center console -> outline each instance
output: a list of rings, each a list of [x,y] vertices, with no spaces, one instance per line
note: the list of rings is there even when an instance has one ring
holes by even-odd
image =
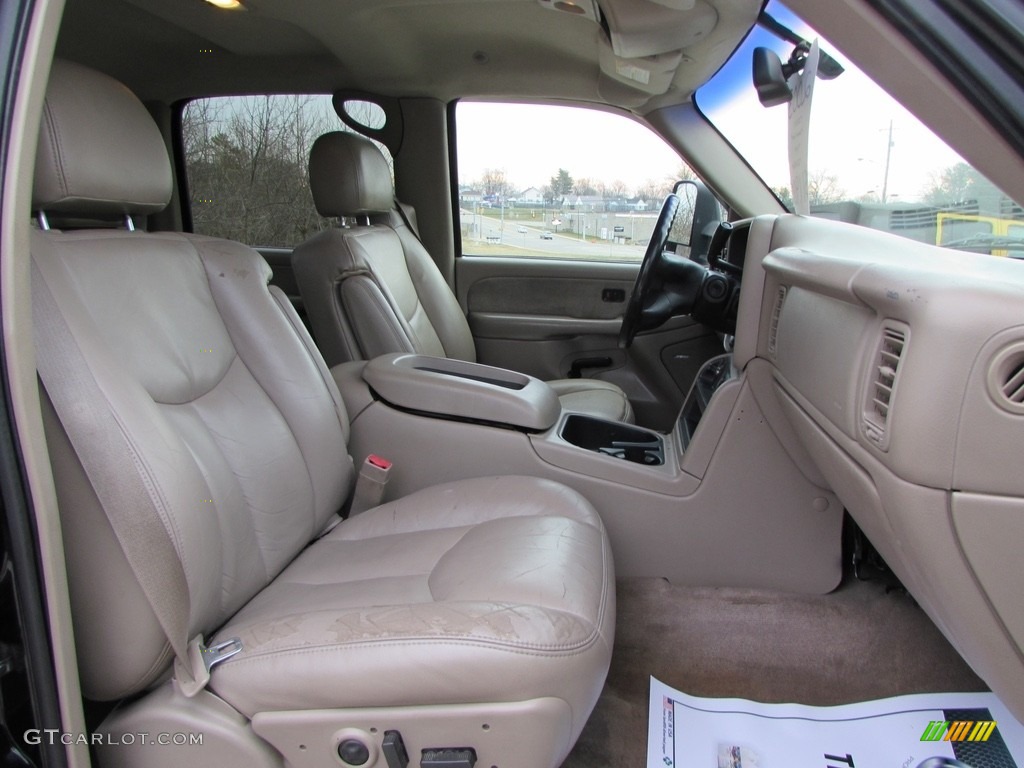
[[[596,508],[610,533],[618,573],[623,576],[659,576],[695,584],[775,587],[800,591],[825,591],[834,587],[839,574],[837,552],[811,548],[810,542],[838,540],[841,509],[828,492],[817,487],[804,476],[780,445],[751,391],[749,377],[735,372],[730,354],[705,362],[688,394],[673,431],[666,433],[564,410],[548,384],[516,372],[461,361],[410,354],[392,354],[364,363],[347,363],[333,369],[351,424],[350,452],[359,466],[368,454],[376,454],[394,463],[384,499],[398,498],[438,483],[495,475],[521,475],[548,478],[577,489]]]
[[[433,414],[440,417],[485,423],[531,431],[542,431],[552,428],[561,413],[560,402],[552,389],[538,379],[512,371],[452,359],[413,354],[387,354],[370,361],[362,372],[362,379],[380,398],[394,406],[412,411]]]
[[[722,386],[735,376],[732,355],[726,354],[708,360],[699,371],[684,403],[677,424],[681,445],[684,451],[693,439],[698,426],[714,395]]]
[[[559,437],[572,445],[608,456],[648,466],[659,466],[664,464],[665,453],[663,437],[656,433],[619,422],[612,422],[581,414],[568,414],[562,424],[559,433]]]
[[[502,468],[509,459],[509,449],[496,446],[509,441],[527,443],[530,457],[556,468],[634,488],[684,495],[697,490],[724,429],[740,388],[734,380],[731,355],[722,355],[704,363],[686,399],[674,430],[668,435],[623,422],[614,422],[579,413],[563,412],[557,396],[546,383],[521,373],[463,361],[412,354],[388,354],[352,368],[354,374],[343,373],[350,366],[340,366],[335,372],[349,408],[383,404],[390,410],[435,420],[428,427],[434,434],[451,429],[445,422],[493,428],[488,432],[475,432],[472,438],[487,460]],[[445,446],[448,453],[469,453],[474,464],[481,455],[461,444]],[[515,431],[522,436],[514,439],[495,430]],[[703,438],[694,440],[700,424]],[[716,409],[709,409],[717,394]]]

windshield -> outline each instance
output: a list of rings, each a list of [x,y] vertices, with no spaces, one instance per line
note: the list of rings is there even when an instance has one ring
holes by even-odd
[[[834,79],[817,78],[814,85],[810,122],[806,189],[811,215],[850,222],[903,235],[913,239],[978,253],[1024,258],[1024,210],[962,158],[848,60],[834,45],[820,37],[782,4],[772,1],[765,7],[768,14],[810,42],[819,37],[820,48],[838,60],[846,71]],[[764,47],[776,52],[784,64],[795,47],[758,25],[728,63],[696,96],[698,107],[736,148],[788,208],[794,210],[788,151],[788,105],[761,106],[750,74],[755,47]]]

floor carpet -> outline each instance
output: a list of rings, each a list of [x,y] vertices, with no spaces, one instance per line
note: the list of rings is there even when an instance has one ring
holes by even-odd
[[[607,684],[590,719],[563,768],[640,768],[645,765],[649,677],[653,676],[688,694],[712,697],[740,697],[766,702],[794,702],[813,705],[839,704],[910,693],[987,690],[912,599],[900,591],[887,592],[881,583],[850,581],[831,594],[819,596],[793,595],[754,590],[673,586],[661,578],[619,580],[616,640]]]

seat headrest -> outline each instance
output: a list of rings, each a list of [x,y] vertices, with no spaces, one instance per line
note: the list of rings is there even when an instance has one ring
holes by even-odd
[[[155,122],[137,97],[122,84],[106,75],[66,61],[54,60],[44,104],[34,173],[33,210],[66,213],[86,218],[128,214],[149,214],[163,209],[170,200],[172,185],[171,167],[166,147]]]
[[[320,215],[328,217],[368,215],[384,213],[394,208],[394,192],[390,169],[384,156],[372,142],[356,134],[338,131],[323,135],[315,141],[310,153],[309,170],[310,184],[315,205]]]

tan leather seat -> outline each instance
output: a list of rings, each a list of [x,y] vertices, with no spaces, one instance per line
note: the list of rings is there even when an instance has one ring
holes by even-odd
[[[329,217],[356,217],[361,223],[322,232],[294,250],[291,262],[315,338],[329,365],[403,351],[475,362],[476,354],[472,333],[458,302],[428,252],[397,213],[390,171],[382,153],[369,140],[351,133],[335,132],[319,137],[311,151],[309,169],[313,199],[320,214]],[[562,379],[547,382],[560,398],[563,408],[616,421],[633,422],[632,408],[624,392],[614,384],[593,379]]]
[[[33,277],[50,292],[101,395],[73,407],[109,407],[131,451],[131,461],[107,470],[141,479],[172,543],[170,559],[184,571],[189,637],[241,638],[243,651],[213,668],[207,688],[189,698],[178,666],[172,676],[172,645],[110,520],[73,432],[58,415],[60,398],[44,392],[44,421],[57,483],[82,684],[86,696],[97,700],[137,699],[115,711],[98,730],[113,734],[199,732],[206,737],[201,748],[105,745],[99,749],[103,765],[254,766],[383,765],[386,732],[399,732],[415,766],[424,748],[473,747],[481,765],[559,765],[597,700],[609,664],[614,626],[614,573],[603,523],[588,502],[565,486],[529,477],[493,477],[433,487],[344,520],[321,537],[353,489],[346,411],[326,367],[283,293],[268,287],[269,267],[256,252],[240,244],[197,235],[98,228],[58,231],[59,221],[98,221],[161,210],[171,195],[171,170],[161,135],[140,102],[118,82],[78,65],[55,62],[45,105],[33,201],[55,229],[32,232]],[[363,762],[339,762],[338,745],[358,741],[368,752]],[[161,549],[143,567],[162,568]]]

